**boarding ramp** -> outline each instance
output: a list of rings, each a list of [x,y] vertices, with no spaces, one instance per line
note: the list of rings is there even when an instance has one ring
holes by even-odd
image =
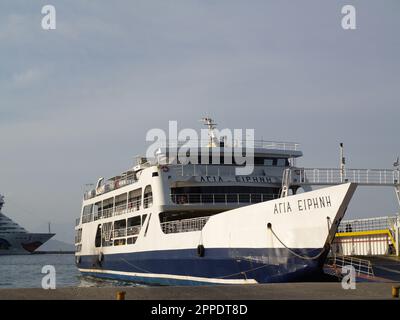
[[[384,216],[386,217],[366,218],[362,219],[344,220],[340,223],[334,240],[332,244],[332,251],[336,254],[347,256],[352,255],[362,256],[371,255],[391,255],[396,253],[398,246],[396,239],[398,238],[397,230],[399,223],[399,216]]]
[[[324,272],[331,275],[341,278],[349,272],[344,269],[349,266],[354,267],[355,274],[358,279],[370,280],[373,281],[375,277],[373,268],[371,263],[369,260],[363,259],[356,257],[333,254],[327,258],[324,268]]]
[[[285,170],[284,179],[284,183],[291,185],[333,185],[350,182],[360,185],[371,186],[391,186],[396,187],[400,185],[400,169],[349,169],[327,168],[298,168],[292,167]]]

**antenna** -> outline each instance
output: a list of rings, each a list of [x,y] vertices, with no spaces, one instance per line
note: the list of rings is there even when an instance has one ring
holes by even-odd
[[[218,142],[219,144],[217,137],[215,136],[214,129],[216,128],[217,124],[209,117],[205,117],[201,119],[207,127],[208,127],[209,143],[208,145],[209,147],[218,146]]]
[[[343,184],[343,180],[345,173],[345,165],[344,148],[343,143],[340,143],[340,179]]]
[[[51,233],[51,224],[52,223],[48,222],[48,233]]]

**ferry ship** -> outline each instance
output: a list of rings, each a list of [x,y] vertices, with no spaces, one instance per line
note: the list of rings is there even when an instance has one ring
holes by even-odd
[[[4,200],[4,196],[0,195],[0,255],[10,255],[29,254],[33,252],[42,245],[55,235],[51,233],[31,233],[2,213],[2,208],[5,202]]]
[[[299,281],[322,274],[323,266],[338,227],[356,188],[356,184],[344,181],[340,184],[315,190],[300,184],[306,181],[302,170],[295,167],[295,160],[303,155],[298,143],[257,141],[253,142],[254,168],[249,175],[238,175],[236,169],[242,165],[224,160],[225,141],[214,134],[215,126],[211,119],[205,118],[209,133],[208,141],[200,147],[199,154],[205,150],[210,153],[210,163],[186,164],[170,157],[171,141],[159,150],[153,159],[140,157],[132,168],[106,181],[100,177],[94,189],[85,192],[80,216],[77,220],[75,230],[76,264],[83,275],[150,284],[171,285],[245,284]],[[211,151],[219,150],[220,164],[213,164]],[[290,174],[292,185],[286,184]]]

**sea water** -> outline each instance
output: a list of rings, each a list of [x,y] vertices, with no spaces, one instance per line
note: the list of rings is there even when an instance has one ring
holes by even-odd
[[[93,287],[116,286],[134,286],[134,283],[127,283],[118,281],[104,280],[81,276],[79,271],[75,265],[75,259],[73,254],[33,254],[29,255],[0,255],[0,288],[42,288],[42,279],[47,275],[45,266],[53,266],[55,271],[56,288],[67,287]]]

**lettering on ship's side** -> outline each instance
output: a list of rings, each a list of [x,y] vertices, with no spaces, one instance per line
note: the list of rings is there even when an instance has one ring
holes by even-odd
[[[297,211],[301,212],[302,211],[308,211],[316,209],[324,208],[333,206],[332,204],[330,196],[323,196],[319,197],[309,198],[297,200],[295,206],[288,201],[276,203],[274,206],[274,214],[288,213],[292,213],[292,208],[297,208]]]
[[[271,177],[263,176],[236,176],[231,178],[227,177],[224,178],[220,176],[200,176],[200,182],[214,183],[227,182],[251,183],[273,183],[272,179]]]

